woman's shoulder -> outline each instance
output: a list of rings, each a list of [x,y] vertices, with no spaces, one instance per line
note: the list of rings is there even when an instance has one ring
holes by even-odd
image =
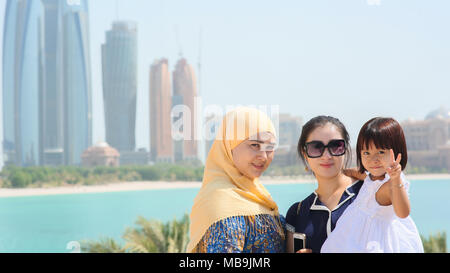
[[[277,217],[269,214],[259,214],[257,215],[243,215],[231,216],[227,217],[215,222],[211,227],[220,228],[226,228],[230,227],[235,228],[239,228],[247,225],[251,225],[258,222],[272,221]],[[279,215],[281,221],[285,220],[283,215]]]
[[[347,189],[348,191],[357,195],[362,187],[364,183],[365,180],[359,180],[352,182],[352,183]]]
[[[311,206],[315,199],[316,195],[314,192],[307,197],[301,201],[295,202],[295,203],[291,205],[286,214],[286,219],[288,219],[292,217],[294,217],[300,213],[300,209],[304,207],[311,207]]]

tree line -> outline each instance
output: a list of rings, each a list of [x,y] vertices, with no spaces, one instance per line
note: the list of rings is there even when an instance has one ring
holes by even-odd
[[[0,187],[5,188],[16,188],[56,186],[75,185],[88,185],[101,184],[115,182],[138,181],[202,181],[204,167],[196,165],[181,165],[158,163],[158,164],[146,166],[128,166],[112,167],[100,166],[91,168],[71,166],[49,167],[45,166],[33,167],[27,167],[5,166],[0,175]]]
[[[51,167],[46,166],[30,167],[5,166],[0,174],[0,188],[7,188],[46,187],[55,187],[69,185],[91,185],[115,182],[140,181],[202,181],[204,168],[201,162],[182,162],[178,164],[160,163],[149,165],[111,167],[101,166],[88,168],[88,167],[67,166]],[[307,175],[302,165],[284,166],[279,166],[271,164],[263,176],[276,177],[292,177]],[[431,173],[448,173],[447,169],[431,169],[423,167],[408,167],[405,171],[406,174]]]

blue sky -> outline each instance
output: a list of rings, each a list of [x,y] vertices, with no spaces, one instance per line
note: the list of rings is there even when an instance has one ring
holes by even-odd
[[[204,105],[280,105],[280,111],[302,116],[304,120],[323,114],[335,116],[347,126],[354,145],[360,127],[373,116],[391,116],[400,121],[410,118],[423,119],[427,113],[443,105],[450,108],[450,16],[450,0],[379,0],[379,5],[370,5],[368,0],[294,0],[290,1],[246,0],[213,1],[209,0],[119,0],[117,7],[115,0],[89,0],[93,83],[94,143],[104,139],[100,48],[105,39],[105,32],[111,28],[111,23],[116,19],[136,21],[138,28],[138,102],[136,134],[137,147],[149,147],[148,118],[149,69],[152,62],[158,58],[168,58],[171,71],[179,57],[180,47],[184,57],[197,69],[200,29],[202,33],[202,56],[201,91]],[[5,0],[0,0],[0,29],[3,29]],[[180,37],[177,43],[176,29]]]

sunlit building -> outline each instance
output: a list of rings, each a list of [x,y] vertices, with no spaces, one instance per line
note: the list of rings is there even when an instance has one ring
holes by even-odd
[[[150,70],[150,138],[151,160],[155,162],[173,162],[174,160],[172,135],[171,132],[171,117],[172,97],[171,82],[167,58],[166,59],[155,60]]]
[[[173,72],[173,96],[179,98],[173,104],[174,108],[178,105],[183,105],[187,111],[183,113],[189,115],[188,117],[178,116],[172,121],[175,123],[180,119],[184,119],[183,126],[183,131],[184,139],[176,141],[176,154],[182,154],[182,160],[199,160],[198,150],[197,127],[198,126],[196,109],[195,100],[197,96],[197,86],[195,73],[193,67],[189,64],[188,64],[186,59],[182,58],[177,63]]]

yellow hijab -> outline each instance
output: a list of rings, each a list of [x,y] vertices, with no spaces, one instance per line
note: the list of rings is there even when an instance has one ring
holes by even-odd
[[[192,252],[209,227],[216,222],[232,216],[246,216],[262,214],[278,215],[278,208],[269,193],[257,178],[251,179],[241,174],[234,165],[231,150],[247,139],[261,132],[269,132],[276,136],[275,128],[268,116],[256,109],[244,107],[240,107],[226,114],[218,131],[206,161],[202,186],[194,201],[190,217],[190,241],[187,247],[187,252]]]

